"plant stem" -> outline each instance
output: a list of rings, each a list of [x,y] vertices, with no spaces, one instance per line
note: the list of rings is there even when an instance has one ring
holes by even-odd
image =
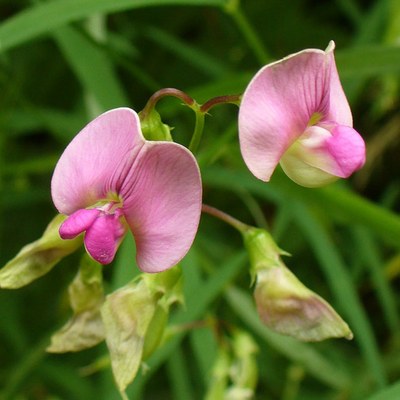
[[[219,219],[230,225],[236,229],[241,233],[243,233],[249,229],[248,225],[240,221],[228,214],[214,207],[204,204],[202,206],[202,211]]]
[[[140,113],[141,120],[145,119],[148,114],[153,110],[159,100],[165,97],[170,96],[178,98],[184,102],[184,103],[190,107],[192,107],[195,103],[194,99],[192,98],[184,92],[178,89],[172,88],[163,88],[154,93],[149,99],[144,108]]]
[[[222,104],[227,104],[227,103],[239,105],[241,99],[241,95],[223,95],[225,96],[221,96],[215,97],[209,100],[202,105],[201,104],[200,110],[201,112],[206,113],[212,108],[217,105]]]
[[[201,140],[203,132],[205,116],[205,113],[202,112],[199,106],[196,102],[194,107],[194,105],[191,107],[194,111],[196,116],[194,132],[191,139],[189,146],[189,150],[195,153],[197,150]]]

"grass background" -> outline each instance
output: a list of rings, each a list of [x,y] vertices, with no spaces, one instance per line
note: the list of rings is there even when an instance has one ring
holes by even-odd
[[[349,180],[316,190],[299,188],[278,170],[269,185],[256,180],[246,169],[239,153],[235,105],[217,106],[206,120],[204,137],[198,156],[204,183],[204,202],[218,207],[247,223],[268,227],[280,247],[293,254],[284,261],[305,284],[330,301],[355,332],[354,341],[334,340],[308,345],[272,333],[260,324],[252,302],[247,259],[237,232],[204,214],[194,247],[184,261],[186,308],[175,311],[170,322],[175,325],[200,323],[198,328],[181,331],[148,360],[149,372],[139,376],[127,392],[131,399],[203,399],[210,383],[211,369],[221,343],[221,331],[226,323],[245,329],[257,340],[259,379],[255,398],[289,400],[396,400],[400,398],[399,274],[400,270],[400,116],[399,112],[400,42],[400,3],[396,0],[295,0],[241,1],[213,0],[81,0],[26,1],[0,0],[0,265],[4,265],[25,244],[38,238],[55,212],[50,196],[50,179],[55,164],[64,147],[90,119],[111,107],[126,106],[141,110],[152,93],[163,87],[178,87],[201,103],[214,96],[241,93],[251,77],[264,64],[305,48],[325,48],[332,38],[337,44],[336,59],[343,86],[353,109],[354,125],[367,141],[368,160],[366,166]],[[65,289],[77,271],[78,256],[70,256],[44,277],[17,291],[0,290],[0,399],[119,399],[109,368],[101,364],[106,351],[104,344],[78,354],[50,355],[44,352],[50,336],[70,315]],[[157,107],[164,121],[174,127],[174,140],[188,145],[193,128],[193,115],[175,99],[164,99]],[[133,238],[126,239],[114,264],[103,269],[108,291],[119,287],[136,275]]]

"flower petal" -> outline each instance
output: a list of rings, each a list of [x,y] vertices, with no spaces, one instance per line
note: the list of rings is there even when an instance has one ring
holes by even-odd
[[[186,148],[176,143],[164,142],[147,142],[136,163],[132,168],[120,192],[124,206],[124,215],[134,235],[137,249],[137,262],[140,269],[146,272],[157,272],[165,270],[175,265],[185,256],[193,241],[198,227],[201,210],[201,201],[202,191],[200,173],[196,160]]]
[[[58,211],[67,215],[77,210],[89,207],[108,196],[112,192],[117,192],[130,166],[131,161],[141,149],[145,142],[141,133],[138,115],[133,110],[126,108],[118,108],[104,113],[88,124],[69,144],[57,163],[52,179],[52,193],[53,201]]]
[[[86,249],[93,259],[102,264],[108,264],[112,262],[118,247],[125,232],[125,229],[121,222],[116,214],[101,214],[87,230],[85,235],[84,242]]]
[[[281,159],[280,163],[286,174],[294,181],[302,186],[311,187],[319,187],[325,185],[334,181],[338,178],[347,178],[354,172],[362,167],[365,162],[365,145],[363,139],[354,129],[350,127],[333,124],[333,126],[314,126],[307,128],[305,132],[286,152]]]
[[[72,239],[88,229],[93,223],[99,215],[101,211],[97,209],[80,209],[75,212],[68,217],[61,225],[59,231],[60,237],[63,239]]]
[[[338,123],[351,126],[351,113],[339,81],[333,55],[334,45],[332,41],[326,52],[315,49],[305,50],[264,67],[257,73],[248,86],[243,96],[239,112],[239,136],[242,155],[246,164],[252,173],[261,180],[268,181],[283,154],[304,131],[312,118],[319,120],[337,120]]]
[[[335,162],[335,170],[331,172],[342,178],[347,178],[354,172],[362,167],[365,163],[366,155],[365,145],[364,141],[357,131],[350,127],[338,125],[332,131],[332,136],[325,141],[325,148]]]

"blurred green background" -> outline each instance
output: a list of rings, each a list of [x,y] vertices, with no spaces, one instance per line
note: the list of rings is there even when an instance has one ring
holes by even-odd
[[[229,337],[228,325],[247,330],[257,342],[259,379],[254,398],[288,400],[395,400],[400,398],[399,276],[400,272],[400,115],[399,111],[400,55],[400,2],[396,0],[249,0],[240,2],[225,0],[65,0],[42,1],[0,0],[0,265],[4,265],[24,245],[38,238],[56,212],[50,198],[50,183],[53,167],[66,145],[86,123],[101,112],[114,107],[129,106],[140,112],[153,92],[164,87],[177,87],[201,103],[215,96],[241,93],[255,72],[264,64],[305,48],[325,48],[330,40],[335,40],[338,70],[353,111],[354,125],[367,142],[367,164],[349,180],[316,190],[299,188],[278,170],[269,185],[256,180],[246,169],[240,155],[237,137],[237,106],[229,105],[215,107],[208,118],[198,157],[204,181],[204,202],[223,210],[247,223],[269,228],[280,247],[292,254],[285,262],[306,285],[328,300],[350,325],[355,335],[354,341],[332,340],[316,344],[304,344],[271,333],[259,323],[252,300],[247,261],[238,232],[205,214],[193,248],[184,261],[186,308],[176,310],[170,321],[179,327],[190,325],[148,360],[149,371],[139,376],[128,391],[129,399],[202,400],[211,384],[211,370],[224,337]],[[70,315],[66,289],[77,270],[79,255],[72,255],[31,285],[15,291],[0,290],[0,399],[119,399],[107,362],[105,345],[76,354],[51,355],[44,353],[50,336]],[[187,145],[193,132],[194,116],[177,99],[163,99],[157,107],[165,123],[173,127],[174,140]],[[103,268],[108,291],[118,288],[137,273],[132,238],[123,243],[114,264]]]

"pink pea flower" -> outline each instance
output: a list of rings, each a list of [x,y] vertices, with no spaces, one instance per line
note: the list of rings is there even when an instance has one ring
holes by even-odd
[[[52,179],[52,199],[58,211],[69,216],[60,227],[59,234],[64,239],[71,239],[84,232],[84,243],[87,251],[98,263],[107,264],[113,260],[118,246],[129,227],[133,233],[136,243],[138,267],[145,272],[158,272],[168,269],[180,261],[188,251],[196,234],[200,218],[202,189],[199,169],[196,161],[191,152],[181,145],[171,142],[146,141],[142,134],[138,115],[133,110],[126,108],[117,108],[104,113],[88,124],[68,145],[57,164]]]
[[[268,181],[279,162],[287,175],[298,184],[308,187],[319,187],[340,178],[346,178],[363,166],[365,159],[365,145],[363,139],[352,127],[352,114],[340,82],[334,59],[334,42],[331,41],[326,51],[307,49],[265,66],[254,76],[243,94],[239,112],[239,136],[242,155],[247,166],[256,177],[264,181]]]

